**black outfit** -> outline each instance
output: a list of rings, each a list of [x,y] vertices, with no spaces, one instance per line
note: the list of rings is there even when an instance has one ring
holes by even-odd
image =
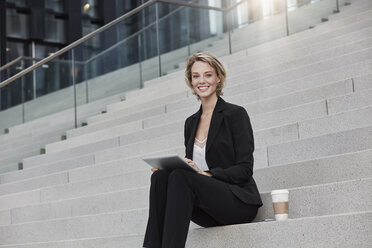
[[[251,222],[255,218],[258,209],[262,203],[255,181],[252,177],[253,171],[253,159],[254,143],[252,127],[246,110],[242,107],[228,103],[219,97],[213,113],[208,133],[206,148],[206,160],[212,177],[205,176],[197,173],[183,170],[175,170],[171,171],[161,170],[154,172],[151,178],[149,217],[144,242],[144,247],[151,248],[181,248],[185,246],[190,220],[201,226],[207,227]],[[192,159],[195,136],[202,111],[201,106],[199,111],[185,120],[185,137],[186,157]]]

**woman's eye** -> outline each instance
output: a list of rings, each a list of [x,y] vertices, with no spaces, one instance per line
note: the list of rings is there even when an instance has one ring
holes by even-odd
[[[205,76],[210,77],[212,76],[212,74],[208,74]]]
[[[198,78],[198,76],[196,75],[194,75],[193,78]]]

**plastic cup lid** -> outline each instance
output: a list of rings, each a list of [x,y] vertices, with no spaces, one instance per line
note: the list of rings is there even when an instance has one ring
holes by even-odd
[[[271,191],[271,195],[276,194],[289,194],[289,193],[288,189],[278,189],[280,190],[275,190]]]

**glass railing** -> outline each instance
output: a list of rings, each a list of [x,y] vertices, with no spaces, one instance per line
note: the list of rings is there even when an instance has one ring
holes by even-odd
[[[35,60],[23,60],[8,69],[6,80],[2,78],[0,124],[1,129],[39,118],[56,112],[65,111],[66,115],[62,119],[77,126],[86,114],[86,110],[77,106],[143,87],[145,81],[182,69],[188,56],[199,51],[209,51],[218,56],[223,56],[313,27],[320,22],[327,20],[328,16],[338,11],[338,0],[303,0],[299,1],[281,0],[244,0],[240,1],[230,1],[230,8],[221,8],[222,1],[209,1],[210,6],[202,6],[192,2],[170,1],[151,1],[102,28],[74,43],[67,48],[50,56],[51,60],[38,62],[34,65]],[[21,70],[32,65],[37,67],[14,80],[17,68]]]

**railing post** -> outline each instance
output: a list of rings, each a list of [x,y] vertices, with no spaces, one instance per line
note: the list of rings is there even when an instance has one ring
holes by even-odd
[[[287,0],[284,0],[285,4],[285,10],[286,26],[286,33],[288,37],[289,35],[289,27],[288,12],[288,4]]]
[[[159,16],[158,3],[155,3],[156,15],[156,30],[157,46],[158,59],[159,67],[159,77],[163,76],[162,75],[161,62],[160,50],[160,46],[159,29]]]
[[[340,12],[339,5],[339,0],[336,0],[336,10],[338,14]]]
[[[75,128],[77,128],[77,104],[76,87],[76,80],[75,75],[76,71],[75,70],[74,53],[74,49],[72,49],[72,77],[74,93],[74,116]]]
[[[190,13],[189,9],[186,9],[186,17],[187,31],[187,35],[188,51],[188,56],[192,55],[191,54],[191,49],[190,42],[191,44],[190,31],[190,19],[189,17]]]
[[[232,21],[233,19],[232,14],[227,12],[226,15],[227,24],[228,32],[228,38],[229,52],[230,56],[232,53],[231,35],[232,25]],[[229,17],[230,15],[230,19]]]
[[[141,37],[142,33],[138,34],[138,48],[139,64],[139,68],[140,84],[140,88],[143,88],[144,87],[142,73],[142,62],[141,64],[142,58],[142,41]]]
[[[84,74],[85,78],[86,92],[86,103],[89,103],[89,90],[88,86],[89,88],[88,81],[88,67],[89,63],[85,63],[84,66]]]
[[[25,105],[24,107],[25,99],[24,91],[25,89],[25,85],[24,80],[25,82],[25,77],[24,75],[21,79],[21,92],[22,108],[22,123],[25,123]],[[21,66],[22,70],[25,68],[23,59],[21,62]]]
[[[33,99],[36,99],[36,70],[33,70]],[[36,52],[35,43],[36,42],[32,41],[32,57],[35,58],[36,58]],[[34,59],[32,63],[33,65],[35,64],[35,60]]]

